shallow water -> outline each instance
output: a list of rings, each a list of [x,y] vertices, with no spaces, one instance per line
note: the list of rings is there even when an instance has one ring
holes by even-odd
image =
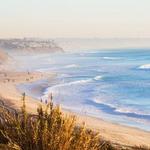
[[[56,80],[52,83],[48,83],[47,86],[43,92],[43,95],[38,95],[38,98],[43,97],[43,100],[47,98],[49,93],[53,93],[55,103],[60,104],[64,108],[80,113],[109,120],[118,123],[131,126],[136,127],[150,131],[150,64],[150,50],[138,49],[139,50],[133,49],[120,49],[122,50],[96,51],[90,51],[74,53],[59,54],[55,54],[51,55],[47,54],[34,56],[17,56],[19,61],[23,61],[23,68],[18,69],[35,70],[46,72],[50,72],[52,71],[58,73]],[[26,89],[29,89],[30,85],[23,85]]]

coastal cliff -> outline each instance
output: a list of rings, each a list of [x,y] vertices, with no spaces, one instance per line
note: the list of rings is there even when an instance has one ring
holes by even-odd
[[[37,39],[31,38],[24,38],[22,39],[0,39],[0,48],[9,50],[16,50],[30,52],[52,52],[50,53],[59,52],[64,52],[62,48],[60,47],[52,40]]]

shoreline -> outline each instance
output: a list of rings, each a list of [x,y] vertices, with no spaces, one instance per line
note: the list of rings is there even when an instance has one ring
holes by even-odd
[[[4,102],[11,107],[17,109],[18,111],[22,105],[22,100],[21,102],[22,97],[22,93],[17,89],[17,85],[24,83],[31,83],[35,81],[41,80],[47,78],[47,79],[51,79],[55,77],[56,74],[52,73],[46,74],[47,73],[35,72],[30,73],[28,72],[16,72],[0,71],[0,98],[6,101]],[[28,111],[31,113],[35,113],[37,108],[40,104],[41,103],[37,100],[27,95],[26,96],[27,111]]]
[[[141,124],[143,123],[143,121],[140,117],[138,118],[133,118],[137,121],[136,123],[138,124],[134,124],[133,122],[124,121],[124,122],[119,120],[118,118],[115,118],[115,116],[112,118],[109,117],[102,113],[98,114],[94,114],[92,111],[92,113],[89,111],[88,110],[84,112],[82,109],[73,109],[76,107],[65,107],[66,105],[63,106],[62,109],[75,114],[88,116],[94,118],[98,119],[102,119],[104,121],[115,124],[128,127],[134,128],[148,132],[150,132],[150,130],[149,125],[148,127],[149,122],[144,122],[145,124]],[[57,83],[53,85],[53,82],[54,80],[47,83],[44,81],[48,81],[46,80],[43,81],[45,82],[36,82],[32,84],[26,85],[28,86],[24,85],[23,86],[25,92],[26,90],[28,94],[31,98],[32,97],[36,99],[40,99],[39,98],[44,96],[45,95],[43,94],[47,95],[47,90],[52,87],[52,88],[62,83]],[[105,112],[109,114],[122,114],[119,112],[113,112],[113,108],[107,108],[105,106],[105,110],[102,111]],[[53,94],[54,99],[54,103],[56,99],[56,104],[61,105],[62,105],[60,95],[59,97],[59,101]],[[125,119],[129,117],[136,117],[130,113],[129,116],[128,114],[124,114],[128,116],[123,118]],[[28,93],[29,89],[33,92],[30,92]],[[97,104],[100,105],[102,104]],[[103,103],[102,105],[104,105]],[[111,111],[109,110],[111,109]],[[46,94],[45,93],[46,91]],[[57,94],[56,95],[57,97]],[[100,109],[101,111],[101,108]]]
[[[65,116],[66,115],[73,115],[77,116],[77,123],[79,124],[83,124],[81,123],[85,122],[87,128],[100,132],[100,134],[104,139],[109,140],[112,142],[117,143],[122,145],[133,146],[138,145],[136,146],[143,145],[150,146],[150,141],[149,143],[150,136],[150,132],[140,129],[133,127],[131,127],[110,122],[99,118],[93,117],[90,116],[72,112],[68,110],[62,110]],[[7,105],[13,108],[18,110],[22,106],[21,95],[20,91],[17,90],[16,86],[22,83],[32,83],[32,82],[44,79],[48,79],[52,80],[56,75],[57,74],[49,73],[49,74],[38,72],[30,72],[32,73],[26,72],[2,72],[1,70],[0,75],[0,98],[4,99]],[[41,103],[41,102],[27,95],[26,97],[26,101],[27,111],[30,113],[36,113],[36,110]]]
[[[120,123],[114,123],[110,121],[107,121],[101,118],[97,118],[92,116],[84,115],[77,113],[72,112],[67,110],[68,111],[64,110],[64,112],[68,114],[72,114],[76,116],[79,124],[83,124],[83,121],[86,125],[86,127],[95,131],[99,132],[102,137],[103,138],[112,142],[115,143],[127,146],[133,146],[138,145],[136,146],[145,145],[150,147],[150,143],[149,140],[150,136],[150,132],[139,128],[133,127],[128,126],[119,124]]]
[[[38,81],[34,83],[31,86],[31,84],[26,87],[26,85],[23,85],[23,89],[21,86],[22,89],[20,90],[19,88],[21,87],[18,87],[19,92],[20,91],[26,91],[26,95],[28,95],[28,96],[33,98],[34,99],[38,99],[38,101],[40,101],[39,97],[42,97],[44,92],[46,92],[44,91],[52,85],[45,82],[49,82],[46,80],[41,82],[41,79],[39,83]],[[129,124],[125,124],[115,121],[111,120],[107,118],[107,119],[104,117],[99,117],[95,115],[93,115],[86,113],[81,112],[67,108],[62,108],[62,110],[64,110],[66,112],[70,112],[74,114],[77,114],[78,116],[82,115],[80,116],[85,116],[93,118],[100,120],[105,121],[109,123],[110,123],[123,126],[132,128],[143,131],[148,132],[150,133],[149,127],[148,130],[146,127],[144,130],[144,127],[133,126]],[[60,105],[61,107],[61,102]],[[51,80],[50,81],[51,83]],[[44,104],[44,101],[43,102]],[[58,104],[59,106],[59,103]]]

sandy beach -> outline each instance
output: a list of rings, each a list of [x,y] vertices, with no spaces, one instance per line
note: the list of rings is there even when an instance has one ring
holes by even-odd
[[[63,110],[64,114],[72,114],[77,116],[77,121],[80,125],[81,124],[85,121],[87,127],[99,132],[104,139],[109,140],[115,143],[131,146],[136,145],[143,145],[150,146],[150,140],[149,142],[150,136],[150,132],[148,132],[138,129],[116,124],[99,119],[83,115],[75,114],[69,111]],[[27,72],[15,72],[9,71],[11,72],[5,71],[6,72],[1,71],[0,74],[0,95],[1,99],[5,101],[6,104],[13,108],[18,109],[20,108],[22,104],[21,100],[22,94],[17,90],[16,85],[23,83],[27,83],[43,79],[48,79],[46,78],[52,79],[56,76],[55,75],[54,73],[47,74],[39,72],[31,72],[33,73]],[[41,103],[41,102],[28,96],[26,98],[27,111],[31,113],[35,113],[37,108]]]
[[[94,130],[98,131],[104,139],[112,141],[113,143],[117,143],[123,145],[129,146],[138,145],[138,146],[143,145],[150,146],[150,132],[148,132],[138,129],[121,125],[109,122],[99,119],[92,117],[84,116],[80,115],[76,115],[78,116],[79,123],[83,123],[81,122],[85,121],[87,127]]]
[[[21,101],[22,93],[18,91],[16,87],[18,84],[25,83],[30,83],[35,81],[40,80],[47,78],[52,78],[56,75],[52,73],[48,74],[44,74],[39,72],[31,72],[33,73],[27,72],[10,72],[6,71],[4,72],[0,72],[0,96],[2,100],[5,100],[5,103],[11,107],[16,108],[14,109],[19,109],[21,107],[22,103]],[[32,98],[28,96],[26,96],[26,98],[27,110],[31,113],[35,113],[37,108],[38,107],[40,103],[39,101]]]

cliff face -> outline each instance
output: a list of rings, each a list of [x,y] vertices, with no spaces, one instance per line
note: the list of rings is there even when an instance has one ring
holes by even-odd
[[[23,38],[25,39],[1,39],[0,42],[0,47],[4,49],[12,49],[21,51],[38,52],[53,52],[51,53],[58,52],[63,52],[63,49],[56,44],[53,40],[49,40],[33,39],[29,39]]]

